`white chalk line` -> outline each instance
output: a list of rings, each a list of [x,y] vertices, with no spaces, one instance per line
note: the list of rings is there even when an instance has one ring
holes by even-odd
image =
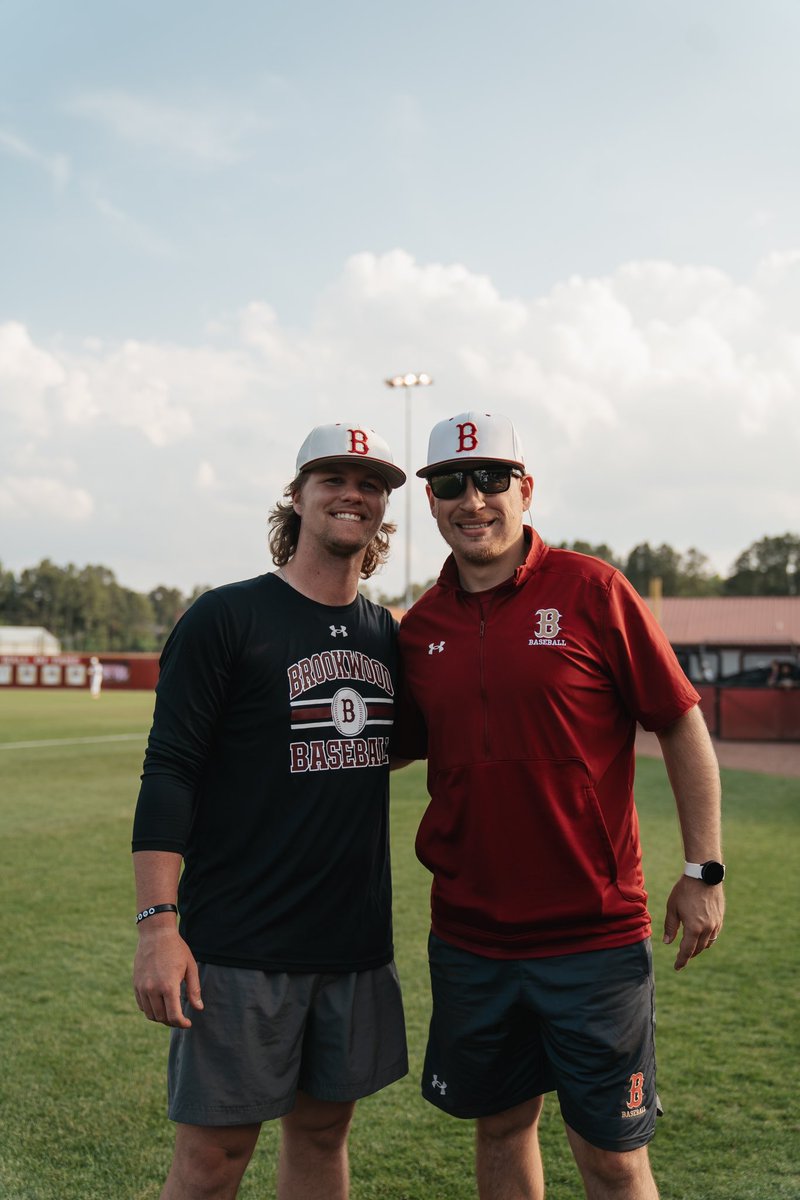
[[[79,745],[86,745],[126,741],[137,741],[146,742],[147,733],[128,733],[123,734],[86,737],[51,739],[43,739],[5,743],[0,743],[0,750],[10,750]]]

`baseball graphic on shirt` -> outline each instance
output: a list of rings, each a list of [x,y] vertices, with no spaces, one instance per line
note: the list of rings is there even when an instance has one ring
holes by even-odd
[[[338,732],[344,737],[354,737],[361,733],[367,722],[367,708],[365,702],[358,692],[351,688],[341,688],[334,695],[331,706],[333,723]]]

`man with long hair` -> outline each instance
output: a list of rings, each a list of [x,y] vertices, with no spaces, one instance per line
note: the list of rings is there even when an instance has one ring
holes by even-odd
[[[392,944],[388,814],[388,744],[396,680],[396,627],[390,613],[360,596],[357,585],[384,561],[394,527],[384,520],[389,493],[406,481],[382,438],[368,426],[342,423],[316,427],[301,445],[294,479],[270,515],[270,544],[277,571],[207,592],[182,617],[165,646],[134,826],[133,843],[140,939],[133,972],[137,1003],[148,1019],[170,1026],[169,1115],[177,1124],[175,1152],[161,1200],[232,1200],[252,1154],[263,1121],[281,1118],[278,1196],[283,1200],[344,1200],[348,1193],[347,1137],[356,1100],[391,1083],[408,1071],[403,1016]]]

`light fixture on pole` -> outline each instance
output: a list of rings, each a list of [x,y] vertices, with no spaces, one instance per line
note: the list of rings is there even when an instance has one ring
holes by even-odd
[[[412,487],[410,479],[412,474],[411,451],[411,389],[432,385],[433,379],[425,373],[408,373],[404,375],[398,375],[385,380],[386,385],[393,389],[403,389],[405,394],[405,457],[406,471],[409,476],[409,481],[406,485],[406,511],[405,578],[404,601],[406,610],[411,607],[412,600],[411,591],[411,499]]]

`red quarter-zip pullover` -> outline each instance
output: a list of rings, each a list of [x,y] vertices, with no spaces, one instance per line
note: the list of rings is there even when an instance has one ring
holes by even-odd
[[[639,941],[650,934],[633,791],[635,722],[652,731],[665,728],[699,702],[699,696],[682,671],[662,630],[641,598],[617,569],[593,557],[547,547],[534,531],[526,530],[530,552],[510,580],[484,593],[469,593],[461,589],[454,558],[447,559],[437,584],[417,602],[401,623],[400,646],[404,687],[392,747],[397,757],[427,758],[430,801],[417,834],[417,857],[432,873],[432,930],[445,941],[493,958],[536,957],[614,947]]]

